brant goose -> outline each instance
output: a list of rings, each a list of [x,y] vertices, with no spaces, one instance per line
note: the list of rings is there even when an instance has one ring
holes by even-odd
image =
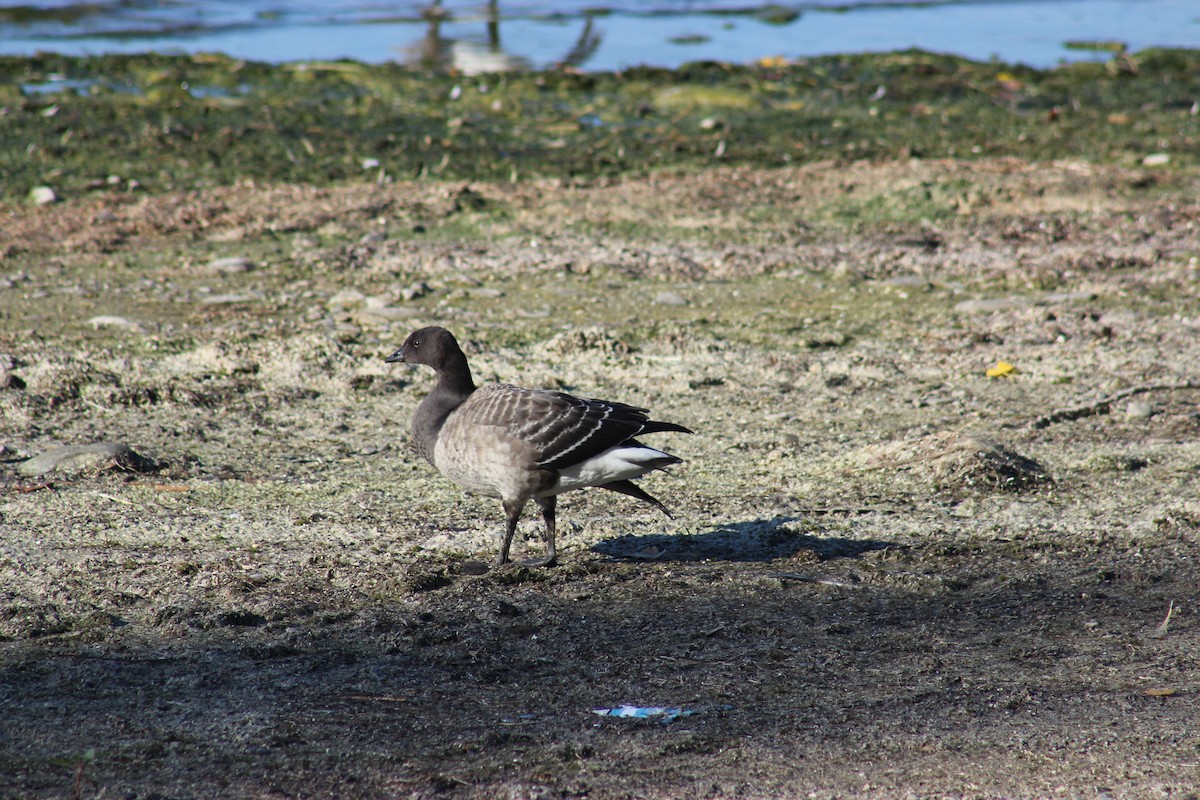
[[[416,409],[411,426],[415,448],[443,475],[470,491],[501,498],[507,522],[496,565],[506,564],[518,521],[529,499],[540,507],[545,523],[545,558],[524,562],[532,566],[549,566],[555,562],[555,512],[558,493],[595,486],[639,498],[671,516],[665,506],[629,479],[681,462],[680,458],[639,443],[634,436],[665,431],[692,433],[681,425],[650,420],[647,410],[620,403],[581,398],[555,391],[526,389],[504,384],[474,385],[467,359],[453,335],[442,327],[428,327],[410,333],[402,347],[385,360],[433,367],[438,382]]]

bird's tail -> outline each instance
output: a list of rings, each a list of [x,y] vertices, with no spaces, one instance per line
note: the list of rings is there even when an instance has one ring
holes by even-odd
[[[665,505],[635,484],[630,480],[622,480],[600,485],[600,488],[631,496],[654,506],[664,513],[669,518],[674,518]]]
[[[684,426],[678,424],[653,420],[647,420],[637,435],[643,435],[648,433],[667,432],[679,432],[691,434],[695,432]]]

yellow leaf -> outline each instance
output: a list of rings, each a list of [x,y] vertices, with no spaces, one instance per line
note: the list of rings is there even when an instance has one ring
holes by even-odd
[[[1008,72],[1001,72],[996,77],[996,82],[1001,89],[1012,92],[1021,91],[1024,87],[1024,83]]]
[[[993,367],[986,371],[986,375],[991,378],[1010,377],[1017,372],[1017,368],[1012,364],[1004,361],[1000,361]]]
[[[1145,690],[1144,694],[1153,697],[1166,697],[1174,695],[1177,691],[1173,688],[1153,688]]]

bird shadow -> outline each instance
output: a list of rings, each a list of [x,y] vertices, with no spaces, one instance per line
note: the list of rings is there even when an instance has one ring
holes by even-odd
[[[761,562],[794,557],[806,550],[820,561],[856,557],[868,552],[904,546],[881,540],[861,540],[835,536],[822,536],[800,531],[797,517],[776,516],[771,518],[727,523],[701,533],[677,534],[622,535],[601,541],[591,547],[593,551],[615,559],[647,561],[688,562],[706,561]]]

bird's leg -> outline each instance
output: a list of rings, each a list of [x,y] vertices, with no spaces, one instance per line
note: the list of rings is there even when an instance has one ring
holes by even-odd
[[[506,520],[506,527],[501,546],[495,565],[501,566],[509,562],[509,554],[513,538],[516,531],[517,525],[525,504],[525,500],[504,500],[502,504],[505,512]]]
[[[545,556],[540,559],[535,559],[521,562],[529,566],[553,566],[556,560],[556,549],[555,545],[556,523],[555,516],[557,496],[536,497],[535,501],[541,510],[545,524],[544,536],[545,540]]]

